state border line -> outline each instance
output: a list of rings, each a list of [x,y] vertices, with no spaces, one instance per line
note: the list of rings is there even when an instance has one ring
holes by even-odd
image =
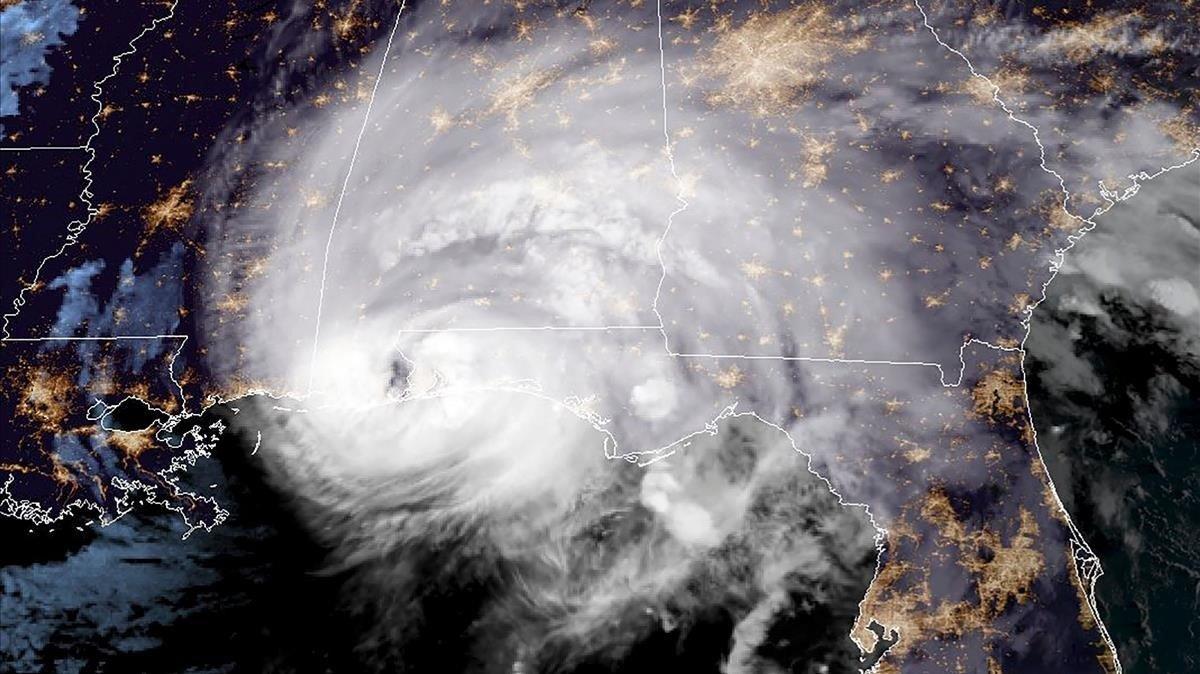
[[[99,211],[93,203],[91,188],[94,181],[91,166],[96,159],[96,153],[91,144],[102,134],[99,120],[104,108],[102,97],[104,93],[103,85],[117,75],[125,58],[137,53],[137,42],[157,29],[159,25],[173,18],[179,0],[173,0],[170,4],[167,13],[154,19],[129,41],[128,49],[112,57],[112,68],[105,76],[92,84],[93,92],[88,96],[97,106],[96,111],[89,120],[94,129],[82,147],[89,157],[82,165],[80,170],[84,177],[84,185],[78,197],[86,207],[86,216],[82,219],[75,219],[68,223],[66,239],[57,251],[43,258],[34,273],[33,277],[18,293],[12,302],[12,310],[0,316],[0,341],[7,341],[11,336],[9,329],[10,322],[19,315],[26,303],[24,295],[39,284],[42,272],[48,262],[62,255],[75,244],[95,218]]]
[[[319,348],[321,323],[329,264],[330,251],[344,200],[364,136],[369,124],[370,116],[378,90],[388,64],[388,58],[392,48],[395,36],[401,24],[407,4],[407,0],[401,0],[393,26],[389,34],[381,59],[379,70],[364,112],[363,122],[357,136],[343,183],[334,211],[324,251],[319,291],[307,388],[307,392],[311,394],[316,371]]]
[[[0,337],[0,344],[9,342],[20,343],[58,341],[107,341],[140,340],[179,339],[185,340],[189,339],[189,335],[177,334],[160,334],[156,335],[123,335],[101,336],[58,336],[36,337]]]
[[[80,145],[78,146],[31,146],[9,147],[0,147],[0,152],[46,151],[79,151],[89,149],[87,145]]]

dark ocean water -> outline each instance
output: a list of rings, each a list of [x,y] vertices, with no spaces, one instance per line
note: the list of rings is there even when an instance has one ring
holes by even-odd
[[[1031,403],[1041,448],[1060,495],[1105,569],[1095,594],[1127,674],[1200,671],[1196,640],[1200,633],[1200,542],[1196,534],[1200,526],[1200,370],[1188,355],[1179,353],[1185,327],[1165,318],[1160,310],[1144,307],[1116,288],[1101,292],[1102,317],[1041,310],[1028,341],[1027,370]],[[1051,361],[1065,348],[1090,369],[1101,386],[1067,386],[1047,375]],[[1078,290],[1079,279],[1060,279],[1059,296]]]
[[[1065,269],[1035,314],[1026,361],[1031,405],[1042,451],[1062,499],[1106,570],[1096,589],[1101,611],[1128,674],[1200,672],[1195,639],[1200,635],[1200,502],[1200,331],[1196,314],[1168,311],[1138,279],[1182,278],[1200,286],[1195,260],[1200,259],[1200,204],[1193,196],[1200,171],[1177,180],[1157,182],[1136,200],[1141,211],[1115,215],[1106,228],[1088,235],[1068,259],[1122,262]],[[174,515],[145,507],[105,528],[79,528],[67,522],[50,532],[0,518],[0,672],[361,672],[363,623],[373,619],[344,602],[346,577],[325,567],[329,556],[300,521],[286,491],[274,488],[252,450],[254,439],[228,435],[216,452],[219,460],[202,462],[188,479],[193,490],[214,493],[231,513],[224,526],[180,540],[185,529]],[[719,660],[734,618],[717,605],[686,635],[650,632],[636,666],[672,659],[680,650],[704,658],[704,668]],[[815,611],[782,621],[786,628],[809,633],[853,617],[839,608],[831,615]],[[439,606],[446,611],[473,599],[450,587]],[[1154,261],[1155,251],[1166,251],[1183,266]]]
[[[145,508],[102,530],[63,525],[52,532],[36,531],[11,520],[0,520],[0,583],[2,587],[0,656],[14,672],[356,672],[362,616],[339,600],[345,578],[323,570],[327,554],[299,523],[285,494],[271,487],[245,439],[230,435],[219,450],[220,461],[207,462],[190,478],[196,489],[215,485],[231,515],[225,526],[181,540],[184,529],[173,516]],[[1196,469],[1200,446],[1200,371],[1188,350],[1188,327],[1118,289],[1095,290],[1084,277],[1062,276],[1038,313],[1028,347],[1029,393],[1043,451],[1062,498],[1106,570],[1096,589],[1102,612],[1128,673],[1200,671],[1194,646],[1199,629],[1197,600],[1200,479]],[[656,643],[668,635],[653,635],[642,650],[668,657],[680,646],[694,655],[723,643],[733,620],[718,608],[685,642]],[[1078,313],[1069,299],[1092,292],[1104,311],[1095,315]]]
[[[1143,188],[1137,197],[1100,218],[1099,226],[1068,254],[1066,268],[1052,284],[1046,301],[1035,311],[1026,360],[1030,401],[1041,448],[1060,496],[1106,571],[1095,589],[1101,612],[1127,674],[1200,672],[1200,533],[1200,308],[1195,289],[1200,288],[1200,167],[1194,165],[1161,177]]]
[[[388,602],[384,616],[373,602],[364,602],[353,575],[329,569],[330,551],[321,547],[301,521],[290,496],[275,487],[252,450],[254,439],[229,434],[215,453],[220,460],[201,463],[187,486],[195,490],[213,488],[231,516],[212,532],[199,531],[183,541],[184,528],[173,515],[152,506],[141,507],[106,528],[62,524],[51,531],[31,529],[11,520],[0,520],[0,584],[5,598],[0,606],[0,672],[199,672],[307,673],[383,671],[494,671],[495,662],[478,662],[473,624],[495,591],[503,591],[503,568],[493,576],[456,572],[470,563],[435,549],[406,550],[412,559],[444,559],[444,566],[428,569],[421,596],[398,606]],[[825,585],[796,587],[795,608],[777,617],[763,657],[800,663],[797,670],[846,674],[857,670],[848,633],[874,567],[874,550],[868,544],[850,572],[853,580],[840,595]],[[627,625],[642,634],[632,648],[614,660],[601,651],[560,668],[550,653],[546,672],[629,672],[682,671],[716,674],[730,650],[732,630],[749,607],[720,601],[689,614],[687,624],[665,628],[649,617]],[[382,618],[411,622],[422,634],[399,653],[364,636],[370,623]],[[802,664],[831,659],[843,664],[825,670]]]
[[[12,672],[357,672],[362,617],[340,600],[345,578],[323,569],[327,555],[297,520],[286,494],[272,487],[245,439],[230,435],[217,453],[221,460],[204,463],[190,479],[196,489],[214,486],[231,515],[225,526],[181,540],[184,530],[175,517],[146,507],[101,530],[61,525],[54,532],[34,531],[12,520],[0,520],[1,659]],[[1119,288],[1097,289],[1083,276],[1063,275],[1037,315],[1028,347],[1029,392],[1041,447],[1064,502],[1105,568],[1096,596],[1128,674],[1200,671],[1194,645],[1200,629],[1198,613],[1200,494],[1200,380],[1189,326]],[[718,648],[705,662],[716,662],[734,619],[719,608],[683,642],[654,633],[639,653],[658,663],[681,647],[693,655]],[[1103,311],[1077,312],[1080,296],[1091,297]],[[446,594],[447,608],[461,598]]]
[[[223,506],[232,511],[228,525],[181,540],[186,529],[175,516],[152,507],[140,508],[106,528],[77,528],[72,524],[30,532],[28,526],[8,519],[0,519],[0,582],[4,596],[0,609],[3,638],[0,642],[0,672],[354,672],[350,659],[354,623],[335,606],[340,579],[320,572],[324,553],[300,528],[289,510],[287,498],[261,479],[261,470],[237,437],[228,437],[219,461],[203,462],[191,481],[200,486],[216,485]]]

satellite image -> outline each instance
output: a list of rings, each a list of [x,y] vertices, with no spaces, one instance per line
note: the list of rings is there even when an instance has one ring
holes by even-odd
[[[1200,671],[1200,7],[1196,0],[729,0],[0,0],[0,673],[938,674],[1189,674]]]

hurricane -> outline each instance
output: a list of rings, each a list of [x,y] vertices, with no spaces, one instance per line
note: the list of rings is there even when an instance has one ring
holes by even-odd
[[[859,611],[888,541],[893,561],[916,536],[901,523],[922,516],[958,545],[1024,550],[1029,525],[1078,540],[1039,469],[1016,376],[1027,317],[1062,253],[1130,183],[1111,148],[1036,136],[961,53],[946,48],[920,5],[885,4],[860,13],[813,3],[781,8],[686,9],[635,2],[610,6],[406,4],[369,51],[345,54],[343,67],[280,82],[252,118],[231,123],[207,170],[200,316],[206,365],[244,428],[258,431],[269,472],[330,551],[327,571],[345,576],[364,668],[410,672],[434,656],[450,671],[640,671],[668,656],[715,663],[725,672],[856,671],[871,659],[875,616],[892,618],[906,648],[942,628],[910,616],[929,591],[870,614]],[[1021,532],[965,534],[952,526],[956,483],[985,477],[998,460],[1021,468],[1003,487],[1047,510],[1043,520],[1010,506]],[[1071,555],[1087,558],[1085,543],[1005,563],[1082,586]],[[1025,601],[1034,575],[979,603],[980,621],[993,619]],[[1025,76],[1074,43],[1053,34],[1028,37],[1039,45],[1012,74]],[[1164,156],[1171,138],[1147,127],[1128,129],[1141,158]],[[973,447],[959,465],[950,452],[929,464],[931,442]],[[974,581],[953,579],[936,591],[971,597]],[[1076,166],[1117,177],[1095,191]],[[866,466],[884,456],[897,465],[886,474]],[[1025,448],[1000,460],[1000,442]],[[983,574],[991,558],[963,566]]]

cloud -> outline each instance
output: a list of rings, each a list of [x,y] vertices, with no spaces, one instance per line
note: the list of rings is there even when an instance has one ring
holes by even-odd
[[[686,579],[733,583],[741,646],[762,637],[764,621],[795,600],[793,578],[835,577],[847,589],[855,572],[838,570],[836,544],[806,546],[814,534],[790,528],[788,508],[831,500],[810,523],[861,552],[874,531],[841,521],[863,511],[842,506],[810,473],[790,442],[819,454],[815,468],[888,520],[934,476],[979,483],[978,466],[937,456],[940,423],[958,424],[984,457],[1004,431],[980,431],[967,394],[942,389],[956,378],[965,337],[1017,345],[1055,253],[1082,224],[1062,212],[1058,181],[1041,167],[1034,137],[974,88],[968,68],[923,31],[912,8],[841,20],[823,13],[768,22],[750,11],[665,22],[661,53],[655,8],[596,9],[570,14],[494,7],[476,16],[421,5],[405,18],[386,59],[379,50],[290,110],[263,118],[210,185],[230,187],[230,201],[208,225],[201,318],[211,373],[234,395],[265,388],[275,397],[255,400],[256,416],[275,424],[262,449],[368,596],[379,587],[380,641],[408,643],[421,625],[386,625],[406,600],[426,608],[421,576],[432,567],[433,585],[474,577],[502,597],[478,606],[486,632],[509,610],[534,639],[624,644],[610,618],[641,615],[642,633],[675,621],[675,602],[704,603],[720,593],[706,585],[692,597]],[[835,55],[788,83],[789,69],[772,66],[735,31],[768,24],[778,31],[816,34]],[[731,416],[749,410],[792,435],[740,445],[727,435]],[[1097,156],[1109,130],[1084,123],[1077,153]],[[1131,144],[1160,149],[1163,135],[1135,119]],[[1061,376],[1080,386],[1095,385],[1083,363],[1064,363]],[[773,358],[850,359],[833,368]],[[979,347],[966,361],[977,367],[996,356]],[[1066,126],[1065,118],[1039,116],[1039,125]],[[744,419],[762,435],[772,427]]]
[[[68,0],[52,0],[47,2],[33,3],[20,2],[0,10],[0,24],[6,37],[0,43],[0,117],[19,115],[19,89],[36,83],[46,84],[52,71],[45,61],[46,54],[63,43],[63,38],[75,33],[81,11]]]

